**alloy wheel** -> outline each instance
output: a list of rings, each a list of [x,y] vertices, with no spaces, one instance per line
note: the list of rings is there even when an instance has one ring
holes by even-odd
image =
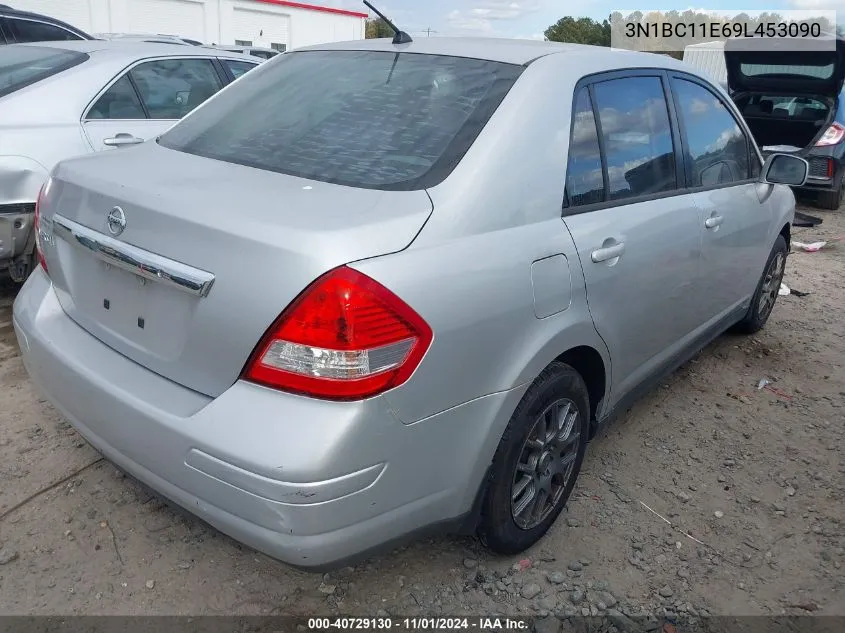
[[[514,521],[522,530],[530,530],[543,522],[556,507],[570,480],[578,452],[580,433],[579,412],[575,402],[563,397],[549,405],[536,419],[523,446],[514,472],[511,496],[511,510]]]
[[[774,306],[782,280],[784,273],[786,259],[784,253],[778,252],[772,260],[766,272],[758,301],[758,314],[761,319],[767,319]]]

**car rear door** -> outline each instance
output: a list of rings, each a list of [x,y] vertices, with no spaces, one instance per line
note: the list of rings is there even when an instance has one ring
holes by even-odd
[[[83,128],[92,148],[96,151],[138,144],[162,134],[184,116],[222,88],[229,80],[214,58],[178,57],[150,59],[136,63],[109,84],[83,115]]]
[[[659,70],[631,70],[588,78],[577,86],[567,172],[565,222],[573,237],[585,275],[589,307],[596,328],[608,346],[612,359],[612,402],[617,401],[673,359],[686,346],[701,320],[695,305],[698,289],[701,236],[698,210],[685,187],[677,127],[666,74]]]
[[[732,105],[704,80],[687,74],[672,72],[670,82],[678,115],[685,158],[685,177],[699,211],[699,225],[702,232],[702,279],[697,304],[703,320],[717,322],[731,317],[753,293],[771,247],[768,239],[773,211],[769,202],[770,186],[758,183],[761,162],[754,142]]]

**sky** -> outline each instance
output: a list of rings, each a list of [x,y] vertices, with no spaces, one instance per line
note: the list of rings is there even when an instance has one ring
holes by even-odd
[[[691,5],[680,2],[667,1],[642,4],[631,0],[585,0],[578,2],[559,0],[369,0],[402,29],[414,36],[484,36],[541,39],[545,29],[566,15],[604,19],[614,10],[620,10],[624,14],[638,7],[642,10],[683,10],[694,7],[701,8],[702,4]],[[735,0],[715,0],[703,6],[708,10],[747,10],[840,9],[839,23],[845,22],[845,0],[746,0],[738,5]],[[367,12],[366,6],[357,0],[314,0],[314,4],[328,5]]]

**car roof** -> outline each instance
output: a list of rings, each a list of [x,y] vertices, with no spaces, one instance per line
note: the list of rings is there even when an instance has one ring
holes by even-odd
[[[275,49],[270,48],[255,46],[249,46],[227,45],[217,45],[213,48],[220,48],[226,50],[251,50],[258,51],[280,53]]]
[[[523,65],[545,56],[555,54],[565,54],[572,57],[572,68],[578,69],[580,62],[590,60],[590,66],[605,65],[609,68],[618,67],[622,58],[627,65],[652,67],[685,68],[679,62],[667,56],[594,46],[546,41],[471,37],[463,38],[447,37],[418,38],[408,44],[394,45],[390,38],[370,39],[314,45],[297,49],[298,51],[311,50],[365,50],[447,55]]]
[[[218,56],[255,62],[250,56],[211,47],[185,45],[181,44],[141,41],[133,39],[119,39],[117,40],[86,40],[41,42],[21,44],[14,44],[10,46],[24,46],[47,47],[85,53],[90,55],[123,57],[131,59],[153,56],[194,56],[199,55]]]
[[[28,18],[63,27],[71,31],[87,38],[92,38],[92,36],[72,25],[52,17],[42,14],[15,9],[7,4],[0,4],[0,14],[7,17],[11,17]]]

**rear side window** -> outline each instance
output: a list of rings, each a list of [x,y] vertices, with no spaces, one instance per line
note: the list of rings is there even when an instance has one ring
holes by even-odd
[[[692,186],[716,186],[749,179],[749,163],[748,140],[731,113],[714,93],[698,84],[680,79],[673,79],[672,82],[692,164]]]
[[[89,119],[145,119],[146,115],[142,105],[129,79],[128,75],[124,75],[113,84],[100,98],[89,111],[87,117]]]
[[[594,92],[599,118],[599,127],[604,146],[609,200],[615,200],[670,191],[677,187],[673,142],[666,100],[660,78],[644,76],[610,80],[594,84]]]
[[[445,179],[470,146],[522,71],[519,66],[483,60],[445,56],[374,51],[306,51],[285,54],[282,58],[243,77],[237,90],[225,91],[192,116],[172,128],[158,141],[165,147],[215,159],[311,179],[364,188],[406,190],[430,187]]]
[[[223,63],[228,67],[232,74],[236,79],[250,70],[255,68],[256,64],[228,59],[222,59]]]
[[[151,119],[164,119],[171,120],[180,119],[220,90],[223,85],[210,59],[163,59],[142,63],[132,69],[129,74]]]
[[[575,99],[567,169],[566,195],[569,206],[577,206],[601,202],[604,200],[604,186],[599,142],[594,115],[588,89],[586,87],[579,89]]]
[[[18,43],[77,40],[82,39],[77,35],[61,27],[42,22],[13,18],[6,18],[6,25],[10,32],[12,39]]]
[[[0,58],[0,97],[7,95],[22,88],[48,78],[83,62],[89,58],[87,54],[47,47],[19,46],[11,45],[3,48]]]

